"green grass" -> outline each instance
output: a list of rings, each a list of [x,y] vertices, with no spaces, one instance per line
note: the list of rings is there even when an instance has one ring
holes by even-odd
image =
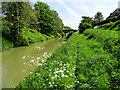
[[[105,50],[112,54],[113,55],[115,56],[113,57],[117,57],[115,58],[119,57],[119,50],[120,46],[119,48],[120,42],[119,44],[120,40],[119,35],[120,31],[107,30],[97,29],[89,29],[85,31],[84,34],[86,37],[87,35],[87,39],[91,39],[96,40],[96,41],[101,43],[103,46],[104,50]]]
[[[118,48],[118,41],[117,32],[113,31],[109,31],[95,30],[95,32],[94,33],[92,29],[84,32],[84,34],[77,34],[73,35],[70,39],[57,50],[56,50],[52,56],[47,59],[47,61],[40,66],[35,69],[32,74],[31,74],[22,81],[15,87],[18,88],[65,88],[77,88],[75,89],[84,88],[120,88],[120,73],[119,64],[120,66],[119,59],[115,56],[118,56],[118,54],[114,54],[119,50],[113,48]],[[107,42],[111,42],[110,44],[106,43],[106,41],[107,39]],[[116,51],[114,53],[114,50],[118,50]],[[108,47],[111,45],[111,48]],[[111,49],[112,47],[112,51]]]

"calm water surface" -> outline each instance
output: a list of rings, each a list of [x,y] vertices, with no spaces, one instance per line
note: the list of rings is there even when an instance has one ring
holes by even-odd
[[[40,66],[38,65],[42,65],[47,58],[57,49],[62,45],[63,41],[62,39],[56,39],[52,40],[39,43],[32,44],[28,46],[25,46],[13,48],[9,50],[5,51],[2,52],[2,88],[13,88],[20,82],[18,81],[24,80],[25,77],[31,73],[31,71],[33,71],[35,67]]]

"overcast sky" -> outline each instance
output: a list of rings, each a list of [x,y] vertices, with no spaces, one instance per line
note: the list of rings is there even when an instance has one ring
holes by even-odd
[[[102,13],[104,17],[104,19],[108,17],[110,14],[111,13],[117,8],[118,8],[118,3],[120,0],[30,0],[31,2],[36,3],[37,1],[41,1],[47,3],[50,7],[52,10],[56,10],[59,14],[59,16],[63,21],[64,25],[69,26],[74,29],[78,29],[79,24],[82,19],[81,20],[81,16],[87,16],[94,17],[95,15],[98,11],[102,12]]]

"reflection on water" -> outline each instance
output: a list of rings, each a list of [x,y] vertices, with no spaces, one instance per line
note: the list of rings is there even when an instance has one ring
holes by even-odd
[[[46,62],[46,59],[50,56],[51,56],[52,53],[62,44],[63,40],[58,39],[54,39],[54,40],[47,41],[45,42],[32,44],[29,46],[25,46],[21,47],[13,48],[7,51],[3,51],[2,54],[2,87],[5,88],[13,88],[17,83],[18,85],[18,82],[22,80],[34,70],[34,68],[40,65],[42,65],[42,63]]]

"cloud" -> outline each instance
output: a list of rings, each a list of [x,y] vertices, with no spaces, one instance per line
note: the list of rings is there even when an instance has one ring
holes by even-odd
[[[64,6],[67,11],[74,17],[80,17],[78,13],[77,15],[76,11],[75,13],[74,10],[73,10],[64,2],[62,1],[64,0],[57,0],[57,2]]]

